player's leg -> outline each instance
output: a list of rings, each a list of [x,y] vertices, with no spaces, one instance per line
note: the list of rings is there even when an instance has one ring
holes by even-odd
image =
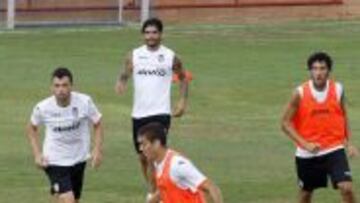
[[[356,201],[356,199],[353,190],[353,186],[351,181],[345,181],[337,184],[337,186],[340,192],[343,202],[344,203],[355,203]]]
[[[147,183],[149,182],[148,171],[148,162],[146,158],[142,153],[140,149],[140,146],[138,142],[138,132],[141,127],[147,123],[148,118],[144,118],[136,119],[138,118],[134,118],[132,119],[133,133],[133,142],[135,150],[136,151],[138,155],[138,159],[140,163],[142,173]]]
[[[331,153],[328,157],[328,164],[329,168],[329,172],[333,185],[335,189],[339,189],[340,194],[344,203],[354,203],[356,202],[354,193],[353,188],[351,173],[346,154],[344,149],[342,149]]]
[[[75,199],[74,196],[71,182],[70,167],[56,166],[49,166],[49,167],[45,169],[45,171],[50,181],[51,186],[51,190],[50,191],[53,196],[53,199],[58,203],[75,203]]]
[[[72,168],[71,175],[71,179],[73,188],[73,192],[75,200],[76,203],[79,203],[80,201],[83,186],[85,170],[86,166],[86,162],[82,162],[82,163],[77,164],[73,167]]]
[[[311,203],[313,192],[314,191],[308,191],[301,189],[299,191],[298,203]]]
[[[57,199],[57,202],[60,203],[76,203],[73,192],[72,191],[68,191],[70,192],[67,192],[56,195]]]
[[[320,157],[312,158],[301,158],[297,157],[296,160],[296,165],[298,180],[298,184],[300,188],[298,198],[298,202],[301,203],[311,203],[312,197],[315,189],[328,186],[327,185],[327,173],[324,167],[323,167],[325,162],[324,158]]]

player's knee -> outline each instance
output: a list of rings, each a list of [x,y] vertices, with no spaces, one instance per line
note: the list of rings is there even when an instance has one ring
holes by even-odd
[[[61,203],[76,203],[76,201],[74,195],[72,191],[70,191],[68,192],[62,193],[57,195],[57,196]]]
[[[353,187],[351,182],[341,182],[343,183],[339,183],[337,184],[338,188],[340,191],[342,195],[352,195],[353,193]]]
[[[300,199],[305,200],[310,200],[312,196],[313,192],[313,191],[304,190],[300,190],[299,194],[300,198]]]

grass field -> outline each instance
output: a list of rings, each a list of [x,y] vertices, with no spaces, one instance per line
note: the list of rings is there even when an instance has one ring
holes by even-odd
[[[166,30],[165,43],[177,51],[189,69],[193,72],[195,78],[191,86],[190,102],[188,112],[183,118],[174,120],[170,139],[173,146],[191,157],[198,167],[217,182],[223,191],[227,203],[245,202],[250,203],[294,203],[297,190],[293,159],[294,145],[279,131],[279,118],[283,107],[293,88],[307,78],[304,61],[313,50],[325,50],[332,54],[336,61],[334,74],[345,86],[349,102],[349,109],[355,143],[360,147],[360,79],[359,57],[360,43],[360,21],[349,22],[310,22],[264,25],[222,25],[172,26]],[[113,29],[109,28],[77,29],[39,29],[0,33],[0,106],[2,107],[0,119],[0,203],[49,203],[47,179],[44,174],[34,167],[28,144],[24,134],[24,127],[34,104],[48,95],[49,75],[55,66],[64,65],[72,69],[75,75],[76,90],[91,94],[103,113],[106,127],[105,162],[99,171],[88,169],[83,199],[83,203],[142,203],[145,195],[144,185],[132,146],[130,126],[130,115],[132,95],[130,90],[124,97],[119,97],[114,94],[113,87],[120,64],[127,52],[142,42],[137,28]],[[335,190],[318,190],[315,203],[334,203],[340,201]],[[356,192],[360,198],[360,158],[351,161],[355,182]],[[174,98],[178,89],[174,86]]]

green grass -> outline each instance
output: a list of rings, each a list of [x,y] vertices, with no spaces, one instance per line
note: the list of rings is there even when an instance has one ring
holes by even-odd
[[[297,189],[294,168],[294,145],[279,131],[279,119],[283,107],[294,87],[306,79],[305,60],[310,53],[316,50],[326,50],[334,56],[336,64],[334,74],[338,80],[344,83],[349,101],[349,110],[355,143],[360,146],[359,132],[360,112],[360,82],[359,78],[360,22],[355,21],[345,22],[312,22],[266,25],[220,25],[172,26],[166,30],[164,43],[175,50],[183,60],[187,68],[193,72],[195,78],[191,86],[189,110],[183,118],[174,120],[170,138],[172,146],[184,152],[195,162],[197,166],[217,183],[223,191],[226,202],[271,203],[288,203],[295,202]],[[130,126],[131,90],[123,97],[116,96],[112,90],[121,62],[130,49],[141,44],[141,38],[137,29],[132,28],[120,29],[108,29],[94,28],[81,30],[63,29],[39,29],[0,33],[0,103],[2,107],[0,121],[1,136],[0,163],[0,202],[37,203],[49,202],[47,179],[43,173],[35,169],[28,144],[24,134],[24,128],[32,108],[38,101],[49,94],[49,75],[54,67],[61,65],[70,67],[74,71],[76,89],[92,95],[104,115],[106,139],[105,146],[105,161],[101,169],[96,171],[89,168],[84,189],[83,203],[142,203],[145,196],[144,185],[132,146]],[[337,192],[332,190],[318,190],[315,199],[317,203],[328,203],[339,202]],[[360,160],[356,159],[351,161],[355,181],[356,193],[360,194]],[[178,89],[174,86],[174,98]]]

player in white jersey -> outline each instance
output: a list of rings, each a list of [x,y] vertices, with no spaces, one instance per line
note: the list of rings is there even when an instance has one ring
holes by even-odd
[[[51,87],[53,95],[39,102],[34,108],[27,129],[27,135],[31,145],[36,166],[45,171],[50,181],[51,187],[51,193],[54,197],[55,201],[59,203],[78,203],[80,199],[82,190],[84,171],[86,166],[86,162],[91,156],[92,160],[91,165],[95,168],[100,166],[102,159],[102,152],[103,134],[101,118],[102,116],[90,97],[84,94],[72,91],[72,85],[73,81],[71,72],[66,68],[59,67],[52,73],[52,83]],[[45,135],[42,150],[40,148],[40,135],[39,128],[41,125],[45,126]],[[94,129],[94,148],[90,156],[90,143],[91,125]]]
[[[140,150],[137,137],[139,128],[150,122],[160,122],[168,130],[170,126],[171,115],[175,117],[179,117],[183,115],[186,108],[188,93],[188,82],[185,77],[185,71],[180,60],[173,51],[161,44],[163,27],[162,23],[159,19],[153,18],[146,21],[142,27],[142,32],[144,37],[145,45],[133,50],[126,58],[125,68],[121,73],[116,83],[115,90],[120,95],[124,94],[127,84],[128,79],[132,74],[134,82],[134,101],[132,113],[133,127],[133,139],[136,150],[138,154],[144,176],[147,181],[152,181],[152,176],[148,176],[148,162]],[[180,98],[173,113],[171,113],[171,91],[170,93],[173,73],[177,74],[180,80]]]

